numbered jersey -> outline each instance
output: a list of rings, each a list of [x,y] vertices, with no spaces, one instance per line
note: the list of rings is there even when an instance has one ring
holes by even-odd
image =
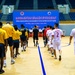
[[[56,41],[60,41],[61,39],[62,34],[63,36],[63,31],[60,29],[54,29],[52,33],[53,37],[54,35],[54,40]]]

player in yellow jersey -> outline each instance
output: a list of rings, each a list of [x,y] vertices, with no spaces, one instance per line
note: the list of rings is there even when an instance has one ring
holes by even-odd
[[[28,48],[28,44],[29,36],[29,30],[30,29],[26,28],[27,36],[27,46]]]
[[[12,27],[10,23],[8,23],[2,27],[6,32],[8,37],[7,42],[8,40],[8,44],[10,48],[11,61],[11,64],[14,64],[15,62],[15,60],[13,58],[13,39],[12,38],[13,34],[15,31],[13,27],[13,25]],[[5,56],[4,63],[4,67],[6,67],[6,58]],[[7,49],[6,50],[7,52]]]
[[[22,34],[18,29],[16,25],[14,26],[15,32],[13,35],[13,49],[17,48],[15,49],[17,50],[13,52],[17,54],[14,54],[14,57],[17,57],[18,54],[20,54],[19,51],[19,45],[20,35]]]
[[[6,31],[2,29],[2,22],[0,22],[0,74],[4,73],[3,66],[3,60],[5,56],[5,49],[7,45],[7,36]]]
[[[21,47],[23,47],[23,50],[21,51],[26,51],[27,42],[27,38],[28,34],[27,33],[24,25],[22,23],[20,31],[22,32],[22,35],[20,36],[21,42]]]

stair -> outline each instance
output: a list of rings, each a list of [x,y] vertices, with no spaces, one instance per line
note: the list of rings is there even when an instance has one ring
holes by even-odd
[[[7,19],[7,15],[5,14],[4,13],[1,19],[1,21],[6,21]]]

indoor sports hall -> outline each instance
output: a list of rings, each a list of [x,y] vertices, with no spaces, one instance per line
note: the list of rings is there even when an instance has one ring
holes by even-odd
[[[75,75],[75,45],[74,40],[73,38],[71,44],[68,43],[70,43],[71,33],[73,28],[74,30],[75,26],[75,0],[0,0],[0,22],[2,22],[4,27],[8,22],[13,28],[16,27],[17,27],[20,32],[21,26],[22,25],[24,25],[25,29],[26,29],[30,32],[28,32],[28,37],[26,41],[27,41],[26,50],[23,51],[24,48],[20,45],[22,45],[21,39],[19,39],[19,53],[18,55],[14,57],[14,54],[13,57],[15,61],[14,64],[11,64],[11,57],[10,48],[11,47],[7,46],[6,59],[6,65],[5,67],[3,66],[4,73],[0,73],[2,75]],[[48,49],[48,45],[44,46],[43,33],[44,35],[43,31],[44,27],[50,25],[48,26],[54,27],[55,23],[58,23],[58,28],[62,30],[64,37],[61,38],[61,48],[62,52],[61,57],[61,62],[59,59],[59,53],[57,49],[56,51],[57,59],[55,59],[55,58]],[[39,31],[38,32],[38,43],[36,42],[38,44],[34,44],[33,33],[34,27],[36,26]],[[8,32],[12,33],[11,32],[11,31]],[[15,48],[14,51],[16,51]],[[1,60],[0,63],[1,65]],[[7,29],[9,30],[9,28]],[[1,37],[1,33],[0,35]]]

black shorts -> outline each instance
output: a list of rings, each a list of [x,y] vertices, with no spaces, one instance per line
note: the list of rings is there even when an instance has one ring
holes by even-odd
[[[0,58],[6,57],[5,56],[5,49],[4,44],[0,44]]]
[[[19,40],[13,40],[13,48],[19,48]]]
[[[22,35],[20,37],[21,41],[26,41],[26,36]]]
[[[8,45],[11,46],[13,45],[13,41],[12,37],[10,37],[6,40],[8,40]]]
[[[33,36],[33,40],[38,40],[38,36]]]

